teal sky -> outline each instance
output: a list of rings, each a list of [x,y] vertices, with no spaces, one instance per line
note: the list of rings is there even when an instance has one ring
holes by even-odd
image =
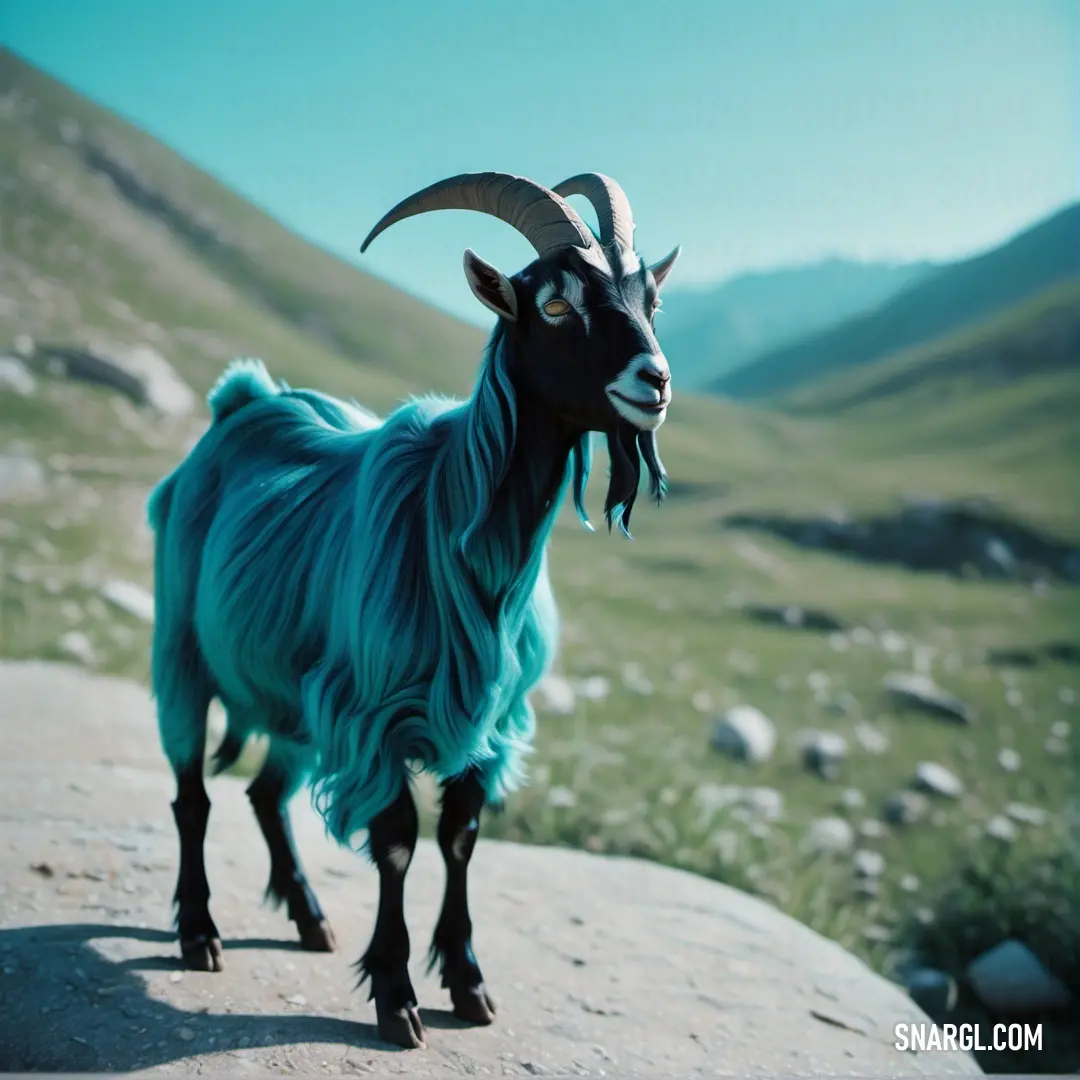
[[[652,261],[680,242],[684,253],[673,283],[712,282],[742,269],[805,261],[835,253],[867,258],[948,258],[985,247],[1078,196],[1080,157],[1080,2],[1071,0],[549,0],[544,3],[416,0],[0,0],[0,41],[72,86],[141,125],[308,237],[436,303],[483,325],[490,318],[467,291],[460,256],[467,245],[511,273],[531,259],[531,248],[506,225],[466,212],[431,215],[396,225],[360,257],[358,246],[371,225],[402,196],[445,175],[489,169],[521,173],[550,185],[579,170],[600,170],[618,178],[634,203],[639,249]]]

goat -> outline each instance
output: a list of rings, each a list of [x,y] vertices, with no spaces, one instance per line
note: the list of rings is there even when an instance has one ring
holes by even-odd
[[[441,181],[401,202],[375,226],[361,250],[393,222],[439,208],[476,209],[511,223],[534,245],[538,258],[511,279],[467,249],[463,268],[472,291],[498,318],[469,400],[418,396],[381,419],[353,403],[274,382],[260,360],[234,361],[208,396],[212,422],[184,460],[153,491],[147,509],[155,537],[155,619],[151,676],[162,746],[177,780],[174,814],[180,842],[176,924],[183,960],[195,970],[221,971],[223,944],[210,912],[203,848],[210,807],[203,780],[207,709],[216,696],[229,718],[213,771],[233,765],[249,734],[269,734],[268,757],[247,791],[272,859],[267,898],[285,904],[305,949],[332,951],[335,939],[302,867],[291,833],[287,803],[305,782],[334,840],[347,846],[362,829],[380,880],[379,910],[371,943],[357,966],[374,999],[381,1038],[407,1048],[425,1045],[408,964],[410,946],[402,908],[404,882],[419,832],[409,775],[417,766],[434,774],[444,787],[437,835],[448,878],[430,953],[459,1018],[491,1024],[495,1011],[472,948],[465,880],[484,804],[499,804],[521,781],[535,726],[528,694],[549,668],[557,646],[558,616],[547,570],[546,543],[568,487],[583,523],[592,431],[607,434],[611,471],[604,516],[626,534],[644,460],[654,498],[662,500],[667,482],[654,439],[670,402],[669,368],[653,332],[658,293],[681,249],[649,268],[635,254],[630,206],[618,184],[599,174],[581,174],[552,189],[509,174],[481,172]],[[584,194],[596,207],[600,234],[595,235],[562,196]]]

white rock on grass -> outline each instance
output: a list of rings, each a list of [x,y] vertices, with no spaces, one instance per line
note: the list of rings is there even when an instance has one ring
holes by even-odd
[[[627,662],[623,668],[623,682],[628,689],[643,696],[648,696],[652,694],[654,689],[653,684],[645,674],[640,664],[633,662]]]
[[[995,1013],[1011,1016],[1068,1008],[1072,1001],[1072,995],[1066,986],[1049,971],[1038,957],[1023,943],[1015,939],[1008,939],[977,957],[966,969],[967,981],[981,1002]]]
[[[757,709],[748,705],[737,705],[725,711],[715,725],[711,740],[712,746],[720,752],[739,759],[757,763],[768,761],[772,757],[777,739],[775,726],[770,719]]]
[[[867,753],[878,755],[885,753],[889,747],[889,741],[887,736],[877,728],[867,722],[860,722],[855,725],[854,732],[856,740]]]
[[[58,642],[58,648],[66,655],[88,666],[94,664],[96,660],[96,654],[91,643],[85,634],[78,631],[68,631],[61,636]]]
[[[1019,823],[1034,826],[1040,826],[1045,825],[1049,818],[1047,811],[1041,808],[1018,802],[1007,804],[1003,813],[1009,818]]]
[[[597,701],[604,700],[610,692],[610,682],[605,676],[595,675],[579,680],[575,685],[575,689],[580,696],[588,700]]]
[[[1004,815],[996,815],[988,821],[985,830],[987,836],[1002,843],[1012,843],[1017,838],[1018,832],[1016,824]]]
[[[25,363],[19,357],[5,355],[0,357],[0,391],[9,391],[24,397],[33,396],[37,388],[37,381]]]
[[[573,686],[568,679],[560,675],[552,673],[546,676],[536,689],[543,707],[549,712],[562,715],[569,715],[574,711],[576,700],[576,694]]]
[[[855,831],[845,819],[837,817],[828,817],[815,820],[808,827],[802,841],[802,850],[817,855],[837,855],[849,852],[855,844]]]
[[[886,864],[884,856],[878,852],[867,849],[860,849],[853,855],[853,867],[857,876],[865,878],[878,878],[884,873]]]
[[[550,789],[547,795],[547,801],[549,805],[555,808],[574,808],[577,804],[577,798],[573,791],[563,786],[557,786]]]
[[[953,773],[940,764],[933,762],[920,762],[917,766],[915,772],[915,784],[917,788],[942,797],[954,799],[960,797],[964,791],[964,786],[961,780]]]
[[[884,805],[883,812],[884,819],[890,824],[896,826],[908,826],[916,823],[925,817],[929,808],[926,796],[918,792],[910,791],[899,791],[888,797]]]
[[[827,780],[836,779],[839,775],[842,764],[847,755],[847,743],[843,736],[833,732],[811,732],[803,744],[803,763],[808,770]]]
[[[1009,748],[1003,748],[998,752],[997,759],[998,765],[1004,772],[1015,773],[1020,769],[1021,763],[1021,759],[1019,754],[1016,750]]]
[[[119,608],[147,623],[152,623],[154,619],[154,598],[146,589],[135,583],[119,579],[111,579],[102,584],[100,591],[102,597]]]
[[[784,806],[782,795],[774,789],[763,787],[724,785],[707,782],[696,788],[694,797],[698,807],[703,828],[708,828],[716,814],[722,810],[744,811],[737,817],[743,820],[752,819],[774,822],[782,819]]]

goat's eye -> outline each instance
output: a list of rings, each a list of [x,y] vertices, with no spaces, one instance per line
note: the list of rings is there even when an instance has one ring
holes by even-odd
[[[552,299],[543,305],[543,310],[545,314],[554,317],[559,317],[568,314],[571,309],[570,305],[565,301],[560,299]]]

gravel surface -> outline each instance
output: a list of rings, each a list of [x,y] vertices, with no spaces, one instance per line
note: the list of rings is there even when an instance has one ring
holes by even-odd
[[[225,971],[216,974],[181,971],[170,926],[177,848],[170,808],[172,781],[158,746],[153,710],[145,688],[58,664],[0,664],[0,1068],[43,1071],[147,1070],[166,1075],[281,1073],[446,1076],[953,1075],[981,1072],[968,1053],[899,1053],[892,1044],[895,1024],[928,1021],[908,997],[845,951],[759,901],[705,879],[633,860],[482,840],[469,877],[476,950],[500,1013],[492,1027],[470,1029],[454,1019],[436,976],[424,975],[426,950],[441,898],[443,871],[437,848],[423,840],[408,878],[407,913],[413,939],[413,974],[428,1035],[428,1049],[404,1052],[378,1041],[372,1006],[354,989],[353,963],[369,941],[377,905],[377,877],[362,858],[332,846],[302,795],[292,805],[298,844],[342,951],[331,955],[301,952],[285,914],[261,906],[269,861],[239,781],[221,777],[208,786],[213,804],[207,846],[212,912],[225,940]]]

